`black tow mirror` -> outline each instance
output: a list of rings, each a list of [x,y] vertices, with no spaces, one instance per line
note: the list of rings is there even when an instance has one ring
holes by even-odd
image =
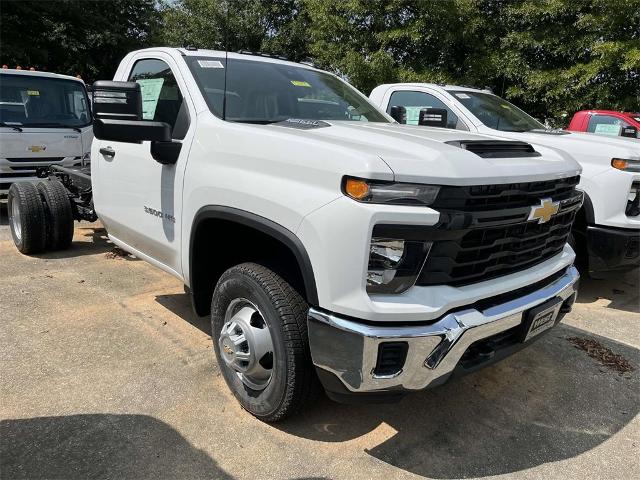
[[[635,138],[639,138],[638,135],[638,131],[637,127],[633,126],[625,126],[624,128],[623,126],[620,135],[623,137]]]
[[[108,140],[132,143],[139,143],[143,141],[150,141],[171,142],[171,128],[168,123],[143,120],[142,115],[142,102],[140,84],[133,82],[95,81],[92,88],[93,92],[92,112],[94,121],[93,133],[95,137],[101,140]]]
[[[92,110],[94,119],[112,119],[117,120],[142,121],[142,102],[140,85],[135,82],[129,82],[107,81],[102,80],[94,82],[91,89],[93,93]]]
[[[389,113],[391,117],[399,123],[402,124],[406,124],[406,108],[402,106],[392,106]]]
[[[440,108],[434,108],[428,107],[420,110],[418,124],[422,126],[436,127],[441,128],[446,128],[448,120],[448,114],[446,109]]]

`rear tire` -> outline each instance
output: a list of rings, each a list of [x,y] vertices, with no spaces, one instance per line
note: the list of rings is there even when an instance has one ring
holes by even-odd
[[[9,221],[11,233],[14,243],[20,252],[24,254],[31,254],[41,252],[46,247],[46,222],[45,209],[37,189],[35,185],[25,182],[18,182],[11,185],[8,196],[8,207]]]
[[[315,391],[316,376],[312,365],[307,336],[307,316],[308,306],[300,294],[278,275],[265,267],[254,263],[244,263],[227,270],[219,279],[212,298],[211,319],[214,348],[219,365],[228,386],[243,408],[261,420],[268,422],[279,421],[299,411],[310,399]]]
[[[70,199],[68,197],[66,188],[57,180],[46,180],[38,183],[37,188],[41,196],[45,209],[47,232],[47,249],[52,250],[59,250],[68,248],[72,243],[74,227],[73,213]]]

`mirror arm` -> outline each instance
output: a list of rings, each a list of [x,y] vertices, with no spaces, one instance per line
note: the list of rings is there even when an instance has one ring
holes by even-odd
[[[176,163],[179,157],[182,145],[180,141],[151,141],[150,151],[153,158],[159,163],[163,165],[171,165]]]

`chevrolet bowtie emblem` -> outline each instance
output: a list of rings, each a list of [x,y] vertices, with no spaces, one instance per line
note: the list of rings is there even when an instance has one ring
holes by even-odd
[[[548,222],[559,210],[560,206],[560,202],[553,202],[551,198],[546,198],[541,200],[541,204],[539,206],[535,206],[531,207],[531,211],[529,215],[528,220],[537,220],[540,224]]]

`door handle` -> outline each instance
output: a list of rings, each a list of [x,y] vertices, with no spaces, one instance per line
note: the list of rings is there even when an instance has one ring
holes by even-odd
[[[102,147],[104,148],[100,148],[99,151],[104,156],[113,158],[115,156],[115,152],[113,148],[111,147]]]

